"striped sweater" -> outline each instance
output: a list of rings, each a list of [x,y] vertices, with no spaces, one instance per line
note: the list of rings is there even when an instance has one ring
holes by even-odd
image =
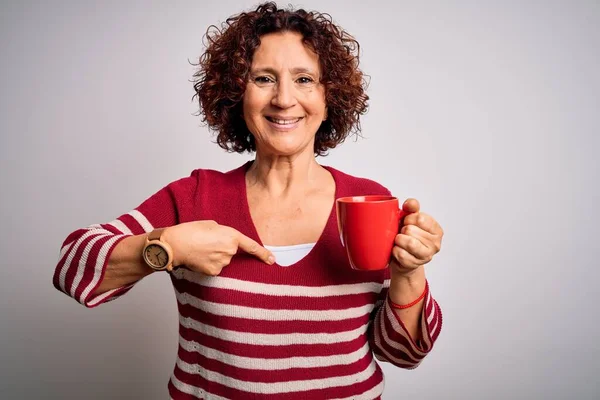
[[[432,348],[442,326],[441,310],[427,288],[421,321],[422,339],[415,341],[411,339],[402,322],[390,306],[387,291],[390,282],[389,270],[364,272],[351,269],[340,241],[334,206],[325,228],[310,254],[291,266],[268,265],[244,253],[238,253],[219,276],[209,277],[182,267],[170,273],[178,304],[179,316],[179,344],[176,362],[168,387],[171,399],[377,399],[383,393],[384,377],[376,359],[406,369],[416,368]],[[110,253],[121,239],[129,235],[142,234],[156,228],[197,220],[212,220],[236,229],[260,243],[246,200],[245,174],[250,163],[226,173],[200,169],[160,190],[135,209],[109,223],[94,225],[73,232],[64,241],[53,280],[56,288],[90,308],[115,299],[129,291],[133,284],[95,296],[94,291],[102,280]],[[353,177],[326,166],[336,182],[336,197],[372,194],[389,194],[388,190],[373,181]]]

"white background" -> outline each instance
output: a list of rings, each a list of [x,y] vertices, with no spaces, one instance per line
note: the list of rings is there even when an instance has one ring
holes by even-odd
[[[320,161],[354,175],[372,178],[389,187],[398,197],[418,197],[424,210],[439,220],[446,232],[442,251],[427,268],[432,290],[444,312],[444,329],[433,351],[416,371],[386,367],[385,399],[594,399],[600,397],[597,378],[600,367],[598,308],[598,231],[600,119],[600,4],[592,1],[466,1],[380,2],[319,0],[295,4],[328,13],[361,42],[362,69],[371,76],[369,113],[363,118],[363,139],[349,141]],[[253,1],[193,1],[166,2],[4,1],[0,7],[0,148],[1,160],[0,397],[8,399],[164,399],[177,348],[177,320],[175,296],[166,275],[154,274],[119,300],[89,311],[53,288],[51,280],[61,242],[74,229],[109,220],[133,208],[172,180],[188,175],[194,168],[233,169],[252,156],[227,154],[212,143],[214,139],[196,116],[190,80],[208,26],[256,5]]]

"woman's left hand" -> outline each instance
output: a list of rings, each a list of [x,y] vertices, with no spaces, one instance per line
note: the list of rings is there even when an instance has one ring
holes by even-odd
[[[401,275],[410,275],[422,266],[432,260],[433,256],[440,251],[443,234],[443,230],[436,220],[427,214],[420,212],[420,203],[415,199],[407,199],[402,206],[403,211],[407,214],[404,219],[400,233],[396,236],[392,254],[392,265],[397,273]]]

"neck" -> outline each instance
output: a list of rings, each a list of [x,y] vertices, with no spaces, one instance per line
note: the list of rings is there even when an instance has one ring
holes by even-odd
[[[266,190],[273,196],[279,196],[306,191],[313,187],[317,182],[323,173],[323,168],[317,162],[313,154],[309,154],[305,152],[294,156],[283,156],[262,154],[257,152],[255,160],[247,173],[247,182],[249,186],[259,186],[261,189]]]

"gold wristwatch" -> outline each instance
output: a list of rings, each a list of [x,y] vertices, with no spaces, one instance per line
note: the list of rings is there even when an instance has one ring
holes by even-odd
[[[149,233],[146,239],[146,242],[144,246],[142,256],[146,264],[155,271],[172,271],[173,267],[173,252],[171,246],[161,238],[165,228],[160,229],[156,229]]]

